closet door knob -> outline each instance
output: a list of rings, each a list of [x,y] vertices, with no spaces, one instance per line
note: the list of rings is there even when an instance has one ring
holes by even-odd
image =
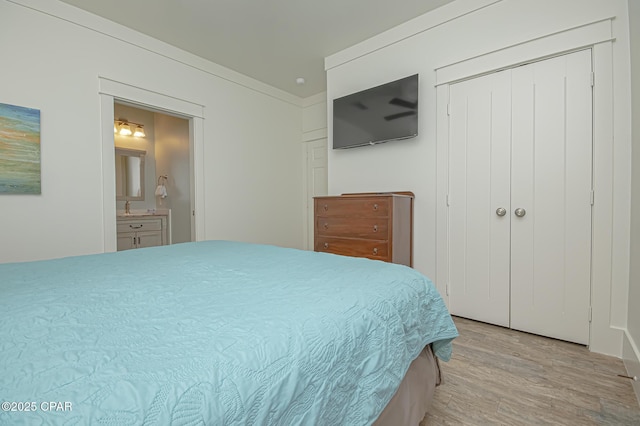
[[[506,215],[506,211],[507,212],[505,208],[504,208],[501,207],[496,210],[496,214],[501,217]]]
[[[517,208],[514,212],[517,217],[524,217],[526,214],[526,210],[522,208]]]

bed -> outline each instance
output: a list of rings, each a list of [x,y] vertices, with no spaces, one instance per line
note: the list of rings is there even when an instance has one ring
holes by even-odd
[[[398,415],[424,410],[439,374],[435,357],[448,361],[457,331],[439,294],[428,279],[411,268],[378,261],[262,245],[226,241],[201,242],[26,263],[0,264],[0,424],[215,425],[349,425],[398,424]],[[415,399],[418,386],[418,409],[402,398],[405,393]],[[421,420],[424,412],[410,415]]]

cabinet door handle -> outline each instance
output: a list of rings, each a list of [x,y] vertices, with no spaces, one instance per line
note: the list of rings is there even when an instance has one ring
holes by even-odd
[[[378,248],[374,248],[373,251],[373,255],[377,255],[378,253]]]
[[[141,243],[140,237],[137,237],[138,241],[138,245],[142,244]]]
[[[325,242],[324,244],[324,248],[327,249],[328,249],[329,245],[329,243]]]
[[[373,232],[377,232],[378,231],[378,227],[379,226],[375,225],[373,227]]]
[[[139,225],[130,225],[129,224],[130,228],[135,229],[139,229],[143,227],[143,225],[141,224]]]

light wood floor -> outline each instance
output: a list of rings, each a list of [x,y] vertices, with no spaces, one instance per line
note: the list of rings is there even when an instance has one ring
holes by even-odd
[[[622,360],[590,352],[583,346],[520,332],[460,318],[453,318],[461,335],[453,343],[453,357],[448,363],[440,362],[445,382],[437,389],[432,409],[420,425],[572,425],[640,425],[640,408],[629,380],[616,375],[626,373]]]

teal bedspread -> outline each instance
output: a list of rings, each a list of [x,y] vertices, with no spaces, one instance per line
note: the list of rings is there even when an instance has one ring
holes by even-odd
[[[431,342],[439,358],[448,360],[457,331],[438,292],[426,277],[407,267],[375,261],[270,246],[222,241],[210,241],[54,260],[0,265],[0,403],[0,424],[129,425],[370,425],[390,400],[412,360]]]

